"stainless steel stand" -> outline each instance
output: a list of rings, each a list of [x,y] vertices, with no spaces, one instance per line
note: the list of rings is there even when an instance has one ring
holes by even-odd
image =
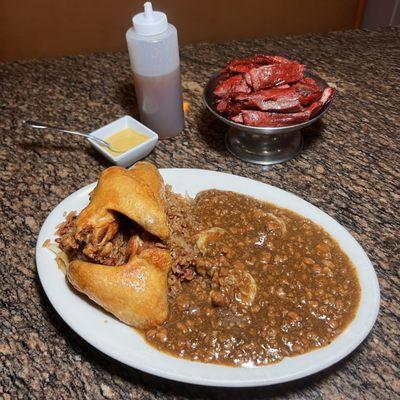
[[[266,134],[251,133],[231,127],[226,134],[225,139],[225,143],[227,148],[233,155],[242,160],[247,162],[264,165],[270,165],[287,161],[296,156],[301,150],[303,143],[302,136],[300,130],[284,133],[265,135]]]

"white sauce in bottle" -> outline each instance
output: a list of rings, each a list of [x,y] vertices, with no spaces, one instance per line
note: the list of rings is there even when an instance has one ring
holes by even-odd
[[[126,35],[131,65],[134,75],[135,88],[140,115],[142,122],[157,133],[161,139],[176,136],[184,129],[184,120],[181,81],[180,74],[178,41],[176,28],[168,23],[166,15],[161,12],[153,11],[150,1],[144,4],[145,12],[133,16],[133,27],[128,30]]]

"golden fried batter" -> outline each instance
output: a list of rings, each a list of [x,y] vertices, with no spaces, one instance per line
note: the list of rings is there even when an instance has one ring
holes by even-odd
[[[155,166],[146,162],[138,162],[130,171],[120,167],[112,167],[104,170],[93,193],[89,205],[81,212],[76,221],[76,229],[74,238],[82,247],[82,252],[90,260],[97,260],[99,255],[112,251],[112,240],[124,223],[121,214],[139,225],[143,231],[132,228],[132,235],[126,246],[126,256],[128,260],[124,265],[110,266],[79,260],[72,261],[67,268],[67,278],[73,286],[128,325],[140,328],[149,328],[162,323],[167,317],[168,312],[167,291],[167,275],[171,265],[171,258],[168,251],[160,241],[166,241],[169,236],[166,212],[164,206],[164,187],[162,178]]]
[[[76,238],[88,244],[84,252],[88,256],[92,253],[100,251],[115,235],[119,228],[116,212],[119,212],[137,223],[145,230],[163,240],[168,240],[168,230],[166,213],[164,208],[163,191],[163,181],[156,167],[150,163],[144,162],[137,162],[131,171],[120,167],[111,167],[102,172],[98,183],[93,192],[91,202],[80,214],[77,220]]]
[[[168,312],[167,289],[167,276],[171,263],[171,259],[168,250],[156,247],[142,250],[139,255],[133,255],[126,264],[118,266],[108,266],[77,260],[71,262],[67,269],[67,277],[70,283],[79,291],[85,294],[95,302],[114,315],[124,323],[139,328],[149,328],[161,324],[167,318]]]

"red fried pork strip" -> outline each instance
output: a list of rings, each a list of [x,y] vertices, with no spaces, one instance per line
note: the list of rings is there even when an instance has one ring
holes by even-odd
[[[271,87],[282,84],[296,82],[303,79],[304,65],[294,61],[278,64],[264,65],[264,66],[253,68],[244,74],[246,81],[249,86],[253,87],[255,91],[262,89]]]
[[[220,97],[224,97],[233,96],[240,93],[251,93],[251,88],[247,84],[245,80],[242,75],[236,75],[220,81],[216,87],[213,92],[216,96]]]
[[[219,113],[223,114],[227,114],[230,115],[240,113],[240,112],[243,107],[242,103],[232,101],[232,99],[230,98],[226,98],[219,100],[216,104],[216,109]]]
[[[330,102],[335,92],[335,89],[331,87],[326,87],[328,88],[325,88],[320,99],[312,104],[307,108],[307,110],[310,114],[310,118],[311,118],[318,114],[318,113],[323,107],[326,103]]]
[[[239,73],[245,73],[249,71],[253,68],[263,65],[277,64],[289,62],[291,61],[283,57],[279,56],[266,55],[258,54],[251,58],[237,59],[231,60],[227,65],[220,73],[228,73],[232,74]]]
[[[299,96],[294,87],[283,88],[285,89],[272,88],[248,94],[240,94],[235,96],[235,100],[242,103],[245,108],[257,108],[264,111],[277,110],[287,110],[287,112],[298,111],[302,108],[299,100]]]
[[[251,59],[242,59],[244,60],[237,59],[239,60],[234,60],[230,61],[227,65],[221,72],[222,73],[235,74],[239,74],[247,72],[251,69],[260,65],[253,62],[249,60]]]
[[[299,112],[293,113],[275,113],[253,110],[242,110],[241,113],[243,119],[243,123],[246,125],[258,127],[277,127],[291,125],[307,121],[309,118],[310,114],[307,110]]]
[[[235,98],[241,105],[242,103],[242,108],[255,108],[264,111],[289,112],[294,112],[299,111],[303,108],[295,91],[290,89],[289,89],[272,89],[264,92],[274,91],[274,94],[269,93],[263,94],[264,91],[260,91],[252,94]],[[285,92],[288,91],[281,96],[275,94],[277,92]]]
[[[275,88],[265,89],[261,90],[247,94],[239,94],[235,96],[235,100],[243,102],[250,105],[252,101],[256,102],[253,104],[257,105],[257,102],[261,101],[276,100],[280,98],[291,99],[298,99],[298,96],[294,87],[290,87],[283,88],[273,87]]]
[[[310,91],[319,91],[320,89],[319,85],[318,84],[313,78],[309,77],[304,77],[304,78],[300,80],[297,84],[297,85],[309,90]]]
[[[299,94],[299,99],[302,106],[307,106],[315,101],[320,99],[322,95],[321,89],[314,79],[309,77],[305,77],[300,81],[293,86]]]
[[[292,125],[304,122],[315,116],[327,102],[331,100],[335,91],[333,88],[327,86],[324,90],[320,100],[318,100],[302,111],[293,113],[274,113],[262,111],[250,110],[242,110],[241,113],[230,119],[238,122],[242,119],[245,125],[262,127],[263,126],[275,127]]]
[[[270,111],[291,112],[300,111],[303,106],[307,106],[321,97],[322,92],[318,85],[311,79],[312,82],[305,82],[301,81],[290,87],[289,85],[281,85],[287,87],[281,88],[277,87],[263,90],[248,94],[240,94],[235,96],[235,100],[241,102],[248,107],[254,107],[264,111]]]
[[[269,55],[257,54],[251,59],[258,64],[278,64],[291,62],[290,60],[284,57],[280,56],[273,55]]]
[[[242,123],[244,123],[242,114],[240,112],[239,114],[231,116],[230,119],[235,122],[238,123],[244,124]]]
[[[303,107],[298,99],[292,99],[280,98],[276,100],[264,101],[260,102],[258,106],[259,109],[265,111],[270,111],[286,113],[302,111]]]

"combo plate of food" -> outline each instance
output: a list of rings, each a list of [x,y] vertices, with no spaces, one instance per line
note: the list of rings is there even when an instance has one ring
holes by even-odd
[[[214,171],[191,169],[159,169],[147,162],[138,162],[130,170],[114,166],[103,171],[98,181],[71,194],[52,211],[41,228],[36,249],[36,259],[40,280],[53,306],[70,327],[85,340],[104,353],[130,366],[164,378],[203,385],[233,387],[270,385],[300,378],[320,371],[345,357],[363,341],[372,328],[378,314],[380,297],[378,281],[372,264],[359,244],[338,222],[310,203],[284,190],[250,179]]]

